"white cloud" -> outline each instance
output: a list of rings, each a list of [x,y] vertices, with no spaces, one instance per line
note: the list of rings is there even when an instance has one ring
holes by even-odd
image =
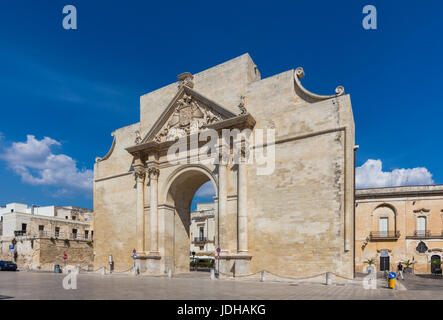
[[[195,197],[202,198],[214,197],[215,196],[215,192],[213,184],[211,181],[207,181],[209,182],[204,183],[198,190],[195,195]]]
[[[20,176],[23,182],[33,185],[43,185],[60,187],[63,190],[69,190],[92,191],[93,175],[93,170],[78,169],[75,160],[64,154],[54,154],[50,148],[54,146],[61,146],[60,142],[48,137],[38,140],[32,135],[27,135],[27,142],[13,142],[11,147],[5,148],[0,156],[16,174]]]
[[[390,187],[395,186],[420,185],[427,185],[434,184],[431,173],[425,167],[420,167],[409,169],[395,169],[391,171],[385,172],[382,171],[382,160],[377,160],[369,159],[361,166],[356,168],[356,188],[360,189],[365,188]]]

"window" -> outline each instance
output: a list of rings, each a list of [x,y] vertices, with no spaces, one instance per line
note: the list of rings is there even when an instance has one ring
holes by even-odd
[[[27,229],[27,224],[26,223],[22,223],[22,231],[26,231]]]
[[[420,216],[418,217],[417,218],[417,236],[425,236],[426,232],[426,217],[424,216]]]
[[[39,231],[44,231],[44,225],[39,225]]]
[[[77,229],[72,229],[73,238],[76,239],[77,237]]]
[[[89,239],[88,238],[89,231],[87,230],[85,230],[85,239]]]
[[[379,228],[380,236],[383,237],[387,237],[388,235],[388,217],[380,217],[379,222]]]
[[[65,216],[65,219],[68,219],[68,216]]]
[[[59,237],[60,229],[59,227],[55,227],[55,237]]]
[[[204,238],[204,227],[200,227],[199,230],[199,236],[200,240],[203,240]]]
[[[76,216],[72,216],[72,220],[76,220]]]

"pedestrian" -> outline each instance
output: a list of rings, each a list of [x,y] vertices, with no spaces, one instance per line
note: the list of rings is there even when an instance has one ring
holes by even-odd
[[[403,281],[404,280],[403,273],[403,266],[401,262],[402,261],[400,261],[397,267],[397,279],[399,279],[399,275]]]

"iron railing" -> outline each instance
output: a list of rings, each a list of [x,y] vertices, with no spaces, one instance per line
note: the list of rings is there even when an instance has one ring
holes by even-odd
[[[428,230],[417,230],[415,231],[414,231],[413,235],[408,236],[407,238],[415,239],[419,239],[436,238],[443,238],[443,231],[440,233],[432,233]]]
[[[19,230],[21,231],[14,231],[14,235],[19,237],[38,238],[52,238],[57,239],[80,240],[93,240],[92,234],[91,233],[85,234],[76,233],[45,231],[37,231],[33,232],[29,231],[25,231]]]
[[[207,239],[207,237],[195,237],[194,239],[194,243],[201,243],[209,241]]]
[[[370,241],[385,240],[395,240],[399,238],[400,236],[400,232],[398,231],[371,231],[369,237]]]

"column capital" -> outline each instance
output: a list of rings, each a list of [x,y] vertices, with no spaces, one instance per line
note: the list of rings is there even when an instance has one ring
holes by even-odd
[[[143,182],[146,176],[146,174],[145,170],[143,166],[137,166],[134,171],[134,177],[137,182]]]
[[[227,165],[229,163],[230,159],[230,153],[225,151],[222,151],[218,153],[218,164],[221,165]]]
[[[148,166],[147,172],[150,180],[151,179],[156,179],[154,180],[158,179],[160,172],[160,170],[158,168],[151,166],[149,168]]]

